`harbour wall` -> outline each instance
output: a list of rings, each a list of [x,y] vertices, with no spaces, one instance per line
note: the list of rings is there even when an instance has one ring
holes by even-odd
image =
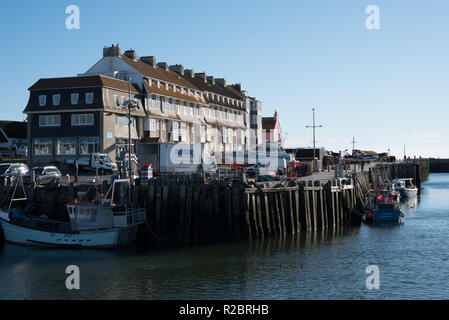
[[[435,173],[448,173],[449,171],[449,159],[436,159],[433,158],[429,159],[430,172]]]
[[[140,226],[137,243],[147,247],[185,246],[237,241],[295,234],[306,231],[334,228],[351,225],[360,226],[365,195],[369,189],[378,187],[379,179],[414,178],[418,187],[426,179],[429,172],[428,160],[411,162],[379,164],[366,171],[347,174],[345,178],[325,180],[291,181],[275,185],[271,183],[256,185],[234,179],[214,180],[205,182],[201,176],[194,175],[188,176],[179,175],[163,176],[152,179],[148,185],[136,186],[134,197],[135,205],[146,208],[147,216],[147,223]],[[93,186],[74,187],[73,185],[62,187],[28,187],[25,191],[29,200],[28,207],[53,219],[67,220],[65,203],[72,200],[79,191],[85,191],[88,197],[95,197],[95,193],[107,190],[107,185],[100,186],[104,190],[95,190]],[[0,184],[0,204],[4,207],[13,190],[13,185],[4,179]],[[21,191],[16,190],[19,196]]]

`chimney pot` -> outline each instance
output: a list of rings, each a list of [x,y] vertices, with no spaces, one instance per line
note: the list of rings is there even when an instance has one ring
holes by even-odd
[[[226,80],[223,78],[217,78],[216,80],[215,78],[215,83],[222,86],[226,87]]]
[[[169,70],[168,65],[166,62],[161,62],[157,64],[157,65],[166,71],[167,71]]]
[[[215,84],[215,80],[213,76],[208,76],[207,79],[207,81],[211,82],[214,86]]]
[[[177,65],[179,64],[170,66],[170,69],[175,72],[180,73],[178,74],[184,75],[185,72],[184,69],[183,65]]]
[[[119,46],[115,46],[113,44],[111,47],[107,47],[103,48],[103,57],[110,56],[119,56],[120,52],[120,50]]]
[[[156,66],[156,58],[153,56],[144,56],[146,57],[141,57],[140,60],[145,63],[153,67],[154,69]]]
[[[195,77],[200,79],[204,81],[205,82],[207,82],[207,77],[205,72],[201,72],[203,73],[195,73]]]
[[[194,70],[192,69],[185,69],[185,75],[186,75],[192,78],[195,76]]]
[[[242,91],[241,86],[241,84],[239,83],[235,83],[237,84],[232,84],[231,87],[239,92],[240,92]]]
[[[124,55],[133,60],[136,60],[137,58],[137,56],[135,50],[131,49],[130,50],[126,50],[124,54]]]

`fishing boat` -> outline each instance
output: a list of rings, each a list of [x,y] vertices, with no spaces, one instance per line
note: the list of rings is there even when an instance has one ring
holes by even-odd
[[[401,196],[405,198],[412,197],[416,197],[418,193],[418,188],[414,185],[413,180],[412,178],[406,178],[402,179],[396,179],[392,181],[395,185],[395,190],[399,192],[400,192]]]
[[[367,223],[374,222],[402,222],[401,218],[405,216],[401,211],[398,197],[396,196],[388,190],[369,190],[366,196],[366,200],[364,208],[364,214],[363,218]]]
[[[0,223],[3,230],[5,240],[13,244],[44,247],[107,248],[112,248],[130,245],[136,240],[138,226],[146,222],[146,214],[145,209],[135,208],[126,201],[125,196],[130,187],[128,179],[116,179],[111,185],[105,196],[96,197],[94,201],[75,200],[66,204],[67,209],[68,221],[62,221],[52,220],[45,217],[32,215],[20,206],[16,206],[17,202],[27,201],[27,197],[15,198],[19,182],[15,186],[9,206],[7,210],[0,209]],[[118,200],[113,196],[118,195]],[[23,194],[27,194],[23,188]]]

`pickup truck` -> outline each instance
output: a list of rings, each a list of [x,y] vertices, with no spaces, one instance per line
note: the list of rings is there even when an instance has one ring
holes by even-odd
[[[77,158],[67,159],[64,161],[68,164],[75,165],[76,160],[80,168],[96,170],[98,168],[99,173],[113,173],[118,171],[118,167],[116,163],[111,160],[107,154],[99,153],[93,153],[89,156]]]

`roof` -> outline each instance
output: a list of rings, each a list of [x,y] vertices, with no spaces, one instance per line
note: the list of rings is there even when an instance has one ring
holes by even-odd
[[[177,85],[182,86],[190,89],[199,90],[189,82],[184,79],[180,76],[169,70],[167,71],[157,65],[153,67],[139,59],[134,60],[124,55],[120,54],[119,57],[125,62],[144,76],[149,78],[158,80]]]
[[[225,96],[228,98],[237,100],[241,103],[241,97],[235,94],[222,85],[214,84],[210,81],[205,81],[198,77],[192,77],[188,75],[183,75],[184,78],[202,91],[206,91],[220,95]],[[240,107],[229,102],[221,100],[222,101],[218,101],[218,99],[213,99],[213,97],[209,95],[209,97],[205,97],[207,103],[211,103],[225,106],[231,108],[240,110],[244,110],[243,105]]]
[[[100,75],[91,75],[87,76],[70,77],[56,78],[46,78],[40,79],[28,89],[31,90],[38,90],[61,89],[79,88],[98,87],[106,87],[129,91],[128,90],[128,82],[121,80]],[[136,93],[140,92],[139,88],[132,84],[131,85],[131,92]]]
[[[262,128],[265,129],[275,129],[276,123],[276,119],[275,121],[274,117],[263,117],[262,120]]]
[[[145,80],[144,82],[146,86],[151,93],[163,95],[185,100],[188,101],[196,103],[200,103],[205,104],[206,100],[198,95],[194,95],[191,91],[189,95],[184,89],[184,93],[181,93],[180,88],[177,88],[175,93],[172,85],[169,85],[169,89],[167,90],[165,86],[166,85],[160,85],[158,89],[157,83],[153,80],[151,82],[151,86],[149,86],[149,83]]]
[[[4,131],[8,138],[17,139],[27,139],[27,124],[26,122],[14,121],[0,121],[0,128]],[[2,134],[1,136],[0,134],[0,140],[1,138]],[[2,141],[5,142],[7,141]]]

